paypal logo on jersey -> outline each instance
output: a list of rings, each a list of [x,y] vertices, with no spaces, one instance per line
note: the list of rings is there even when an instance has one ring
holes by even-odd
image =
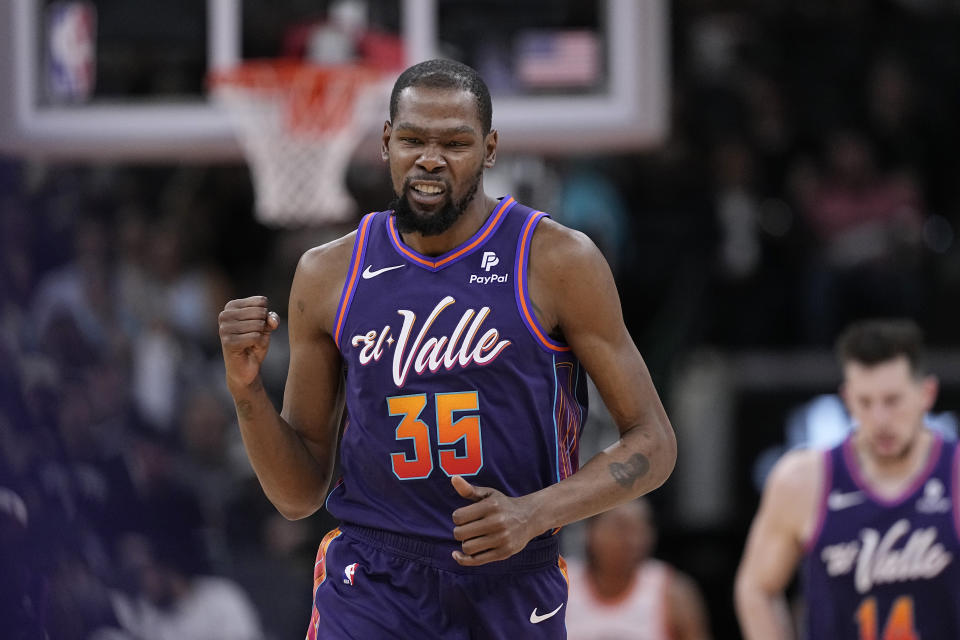
[[[471,274],[467,283],[474,284],[481,284],[504,283],[508,281],[509,274],[491,274],[486,276],[475,274]]]
[[[507,283],[509,276],[508,272],[501,274],[491,274],[487,275],[477,274],[470,274],[468,284],[481,284],[481,285],[498,283]],[[499,264],[499,259],[495,252],[489,251],[485,251],[482,256],[481,261],[481,267],[485,272],[489,273],[492,268]]]
[[[499,259],[495,252],[489,251],[485,251],[482,256],[481,263],[481,267],[484,271],[488,272],[495,266],[499,263]]]

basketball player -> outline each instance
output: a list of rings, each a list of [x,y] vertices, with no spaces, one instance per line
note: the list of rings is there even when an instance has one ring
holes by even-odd
[[[934,406],[938,382],[923,370],[921,331],[911,322],[873,320],[852,325],[839,339],[837,348],[843,371],[841,395],[857,427],[842,444],[828,451],[800,450],[787,454],[772,470],[746,545],[736,581],[737,614],[747,640],[772,640],[793,637],[783,592],[801,561],[806,637],[812,640],[840,638],[862,640],[954,640],[960,637],[960,553],[958,496],[958,448],[924,425],[924,414]]]
[[[567,588],[555,530],[653,490],[668,478],[676,459],[675,437],[642,359],[625,329],[613,277],[597,248],[584,237],[507,196],[494,200],[483,191],[483,173],[495,163],[499,135],[491,127],[491,102],[487,88],[473,68],[436,59],[407,68],[395,82],[380,147],[398,197],[388,210],[365,216],[354,233],[305,253],[297,268],[289,299],[290,360],[282,410],[278,415],[260,383],[259,370],[278,319],[262,296],[228,302],[219,319],[228,386],[234,397],[245,446],[266,495],[287,518],[306,518],[322,506],[334,466],[339,427],[343,424],[340,460],[342,475],[330,493],[326,508],[343,523],[323,540],[318,556],[310,638],[562,638]],[[585,375],[592,376],[620,429],[620,439],[580,468],[577,437],[585,412]]]
[[[569,561],[570,592],[566,624],[569,640],[706,640],[710,639],[706,609],[701,594],[692,579],[664,562],[651,557],[656,535],[650,506],[643,498],[618,506],[587,520],[586,563]]]

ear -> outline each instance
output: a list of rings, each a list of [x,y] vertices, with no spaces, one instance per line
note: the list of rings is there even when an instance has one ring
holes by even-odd
[[[380,151],[382,161],[389,162],[389,150],[388,148],[390,137],[392,133],[392,123],[388,120],[384,122],[381,140],[381,146]]]
[[[928,375],[923,378],[920,383],[922,392],[925,412],[932,410],[937,398],[939,390],[939,381],[937,377],[932,375]]]
[[[498,134],[497,130],[491,130],[485,139],[485,147],[484,168],[491,168],[494,166],[496,159],[496,151],[498,143]]]

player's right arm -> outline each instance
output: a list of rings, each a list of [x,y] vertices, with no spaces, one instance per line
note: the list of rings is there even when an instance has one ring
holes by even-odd
[[[817,499],[822,481],[822,452],[811,450],[789,452],[776,464],[767,481],[760,506],[752,524],[738,571],[735,586],[735,598],[737,615],[745,640],[785,640],[795,637],[784,592],[795,572],[802,555],[804,544],[812,533],[817,511]]]
[[[282,515],[292,520],[309,516],[322,506],[333,470],[342,401],[341,357],[332,336],[334,319],[348,264],[353,241],[352,234],[305,253],[299,262],[290,292],[288,320],[290,359],[282,410],[279,414],[264,389],[260,376],[260,368],[269,347],[270,334],[280,324],[277,315],[268,311],[266,298],[261,296],[229,301],[220,315],[220,334],[225,364],[227,384],[235,402],[242,438],[249,458],[265,494]]]

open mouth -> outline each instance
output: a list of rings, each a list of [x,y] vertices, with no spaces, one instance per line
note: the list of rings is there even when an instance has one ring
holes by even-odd
[[[422,195],[439,195],[445,192],[443,185],[432,184],[416,184],[411,186],[411,189]]]
[[[423,204],[435,204],[443,199],[447,191],[445,183],[434,181],[415,181],[410,183],[407,191],[409,198]]]
[[[447,187],[444,183],[432,181],[428,182],[417,181],[411,182],[407,188],[407,201],[415,204],[419,207],[431,210],[442,205],[446,201]]]

